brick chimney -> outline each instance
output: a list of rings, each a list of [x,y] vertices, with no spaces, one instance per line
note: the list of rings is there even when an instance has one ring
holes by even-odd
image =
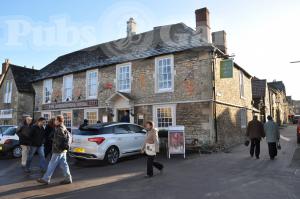
[[[201,39],[209,43],[211,43],[211,32],[210,25],[209,12],[207,8],[205,8],[207,7],[195,10],[196,24],[196,30],[200,35]]]
[[[212,43],[224,53],[227,54],[227,42],[226,33],[223,29],[222,31],[213,32],[212,35]]]
[[[127,37],[129,37],[136,34],[137,25],[136,24],[135,20],[131,17],[127,22]]]

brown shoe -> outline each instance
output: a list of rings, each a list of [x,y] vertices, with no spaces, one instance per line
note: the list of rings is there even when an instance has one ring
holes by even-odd
[[[72,182],[72,180],[68,179],[66,181],[66,179],[62,181],[58,184],[62,185],[71,184]]]
[[[37,182],[42,184],[47,185],[49,184],[49,182],[41,178],[37,179]]]

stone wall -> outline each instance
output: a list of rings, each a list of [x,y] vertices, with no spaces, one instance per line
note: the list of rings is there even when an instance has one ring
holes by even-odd
[[[19,124],[24,118],[23,119],[23,115],[31,115],[29,116],[33,117],[34,101],[34,94],[30,93],[18,93],[18,116],[17,120]]]
[[[240,90],[240,74],[241,70],[235,67],[233,67],[233,77],[231,78],[220,78],[220,63],[221,59],[217,59],[216,64],[215,71],[215,75],[216,83],[215,81],[216,91],[216,100],[217,100],[240,106],[246,107],[250,109],[252,109],[252,103],[251,105],[252,97],[252,93],[251,78],[247,74],[243,72],[244,76],[244,97],[241,97]]]
[[[185,131],[187,140],[188,139],[197,139],[199,140],[201,144],[208,144],[208,145],[213,143],[212,126],[212,113],[211,109],[210,102],[206,102],[204,103],[187,103],[177,104],[176,107],[176,124],[185,126]]]
[[[221,104],[217,104],[216,106],[217,118],[216,116],[217,122],[217,126],[218,144],[222,146],[228,147],[245,141],[246,128],[242,128],[241,123],[241,108],[235,107],[230,106]],[[252,118],[252,112],[251,110],[247,110],[247,124]]]

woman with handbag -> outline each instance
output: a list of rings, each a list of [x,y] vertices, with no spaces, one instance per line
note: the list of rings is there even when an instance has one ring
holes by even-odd
[[[146,136],[145,142],[142,148],[142,153],[146,153],[147,157],[147,175],[144,177],[153,177],[153,166],[159,170],[161,172],[162,172],[164,167],[161,163],[157,162],[154,161],[156,155],[159,151],[159,144],[158,131],[154,128],[154,124],[152,121],[148,121],[146,124],[147,133]]]

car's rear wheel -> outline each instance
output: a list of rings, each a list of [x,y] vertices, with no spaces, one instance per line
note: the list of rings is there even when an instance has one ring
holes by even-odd
[[[22,155],[22,148],[20,146],[16,146],[12,151],[12,156],[15,158],[20,158]]]
[[[300,144],[300,137],[297,138],[297,143]]]
[[[107,163],[112,165],[117,163],[119,158],[119,154],[120,156],[118,148],[114,146],[112,146],[106,151],[105,160]]]

